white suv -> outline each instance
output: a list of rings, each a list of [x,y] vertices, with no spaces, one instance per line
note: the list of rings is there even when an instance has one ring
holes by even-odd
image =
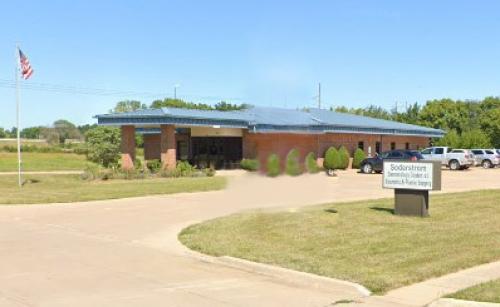
[[[475,157],[476,163],[481,165],[484,168],[492,168],[497,166],[500,165],[500,154],[495,151],[497,150],[493,149],[472,149],[472,153],[473,153]]]

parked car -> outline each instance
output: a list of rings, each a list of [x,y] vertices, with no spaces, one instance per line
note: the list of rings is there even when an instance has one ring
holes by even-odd
[[[419,151],[413,150],[393,150],[377,154],[373,157],[367,158],[362,161],[360,165],[360,169],[362,173],[368,174],[373,172],[380,173],[383,171],[383,160],[400,160],[415,161],[423,159],[423,157]]]
[[[474,165],[474,159],[472,155],[469,150],[465,149],[453,149],[449,147],[431,147],[420,151],[425,160],[441,161],[441,165],[448,167],[452,170],[466,169]]]
[[[472,153],[474,154],[476,162],[484,168],[492,168],[497,166],[500,165],[500,153],[496,152],[496,150],[494,149],[472,149]]]

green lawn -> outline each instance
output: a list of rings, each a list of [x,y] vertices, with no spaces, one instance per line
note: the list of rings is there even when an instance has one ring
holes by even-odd
[[[89,163],[84,155],[80,155],[69,153],[43,153],[27,152],[22,154],[22,169],[25,171],[46,171],[69,170],[83,170],[88,163]],[[0,172],[6,172],[17,171],[17,153],[0,152]]]
[[[295,212],[267,212],[259,211],[243,213],[217,219],[188,227],[179,236],[182,243],[195,250],[216,256],[227,255],[312,273],[361,283],[376,293],[382,292],[480,264],[500,259],[500,189],[462,193],[435,195],[431,197],[430,218],[424,218],[395,216],[392,212],[393,199],[331,204],[304,208]]]
[[[0,204],[22,204],[43,203],[84,201],[130,197],[160,194],[169,194],[183,192],[194,192],[223,189],[226,182],[224,177],[217,177],[181,178],[170,179],[166,178],[131,180],[121,180],[95,181],[89,182],[81,180],[78,175],[35,175],[25,176],[25,179],[36,179],[40,182],[26,184],[20,189],[17,185],[17,176],[7,175],[9,176],[0,176]]]
[[[476,301],[483,302],[500,303],[500,279],[485,283],[469,288],[463,290],[449,296],[450,297],[463,300]]]

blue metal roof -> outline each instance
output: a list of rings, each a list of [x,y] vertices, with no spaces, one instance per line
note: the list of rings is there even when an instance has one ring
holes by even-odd
[[[410,135],[432,137],[441,137],[445,134],[443,130],[430,128],[391,121],[319,109],[301,110],[261,107],[254,107],[239,111],[220,111],[171,108],[140,110],[134,112],[97,115],[98,125],[150,125],[171,124],[189,126],[216,126],[231,128],[248,128],[249,132],[272,133],[280,132],[287,133],[348,133],[381,134]]]

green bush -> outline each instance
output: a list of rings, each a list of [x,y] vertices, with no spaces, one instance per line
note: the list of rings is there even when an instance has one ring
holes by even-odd
[[[250,171],[257,171],[259,168],[259,161],[256,159],[242,159],[240,163],[240,167],[245,170]]]
[[[306,156],[305,160],[305,164],[306,168],[309,173],[318,173],[319,171],[319,167],[318,167],[315,154],[312,152],[311,152]]]
[[[161,160],[157,159],[153,159],[155,160],[149,160],[146,162],[146,166],[149,171],[154,174],[158,173],[161,169],[162,165]]]
[[[364,151],[358,148],[357,150],[356,148],[355,154],[354,152],[353,163],[352,168],[355,169],[359,169],[360,167],[361,162],[366,158]]]
[[[203,171],[204,175],[208,177],[211,177],[215,176],[216,172],[216,170],[212,168],[205,168]]]
[[[173,169],[169,169],[163,170],[160,172],[160,176],[165,177],[175,177],[173,178],[182,177],[194,177],[206,175],[200,171],[196,169],[196,167],[189,164],[189,162],[185,161],[178,161],[176,167]]]
[[[323,165],[326,170],[333,170],[337,169],[340,165],[340,156],[338,151],[335,147],[331,147],[326,151],[323,163]]]
[[[279,158],[276,154],[272,154],[268,157],[267,164],[267,175],[271,177],[275,177],[279,175],[281,173],[280,168],[280,162]]]
[[[345,146],[341,146],[339,150],[340,163],[339,168],[340,169],[347,169],[349,165],[350,156],[348,151]]]
[[[285,172],[289,175],[293,176],[297,176],[301,174],[302,172],[299,160],[300,152],[296,149],[291,149],[287,155],[286,159]]]
[[[108,167],[118,162],[120,155],[121,134],[119,129],[110,127],[98,126],[87,131],[85,136],[88,146],[88,151],[87,158],[91,161],[103,165],[104,167]]]

